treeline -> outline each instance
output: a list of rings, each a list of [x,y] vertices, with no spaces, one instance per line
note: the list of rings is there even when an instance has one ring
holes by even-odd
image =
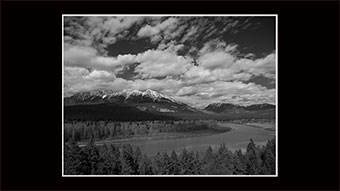
[[[66,144],[64,148],[64,174],[69,175],[160,175],[262,175],[266,175],[275,174],[275,139],[269,140],[265,146],[260,147],[255,145],[251,139],[244,154],[239,150],[231,152],[223,143],[218,150],[214,152],[211,146],[202,154],[184,149],[178,156],[173,150],[169,156],[167,153],[159,153],[155,156],[151,157],[142,154],[139,147],[134,148],[130,145],[115,146],[113,145],[105,145],[101,147],[95,146],[92,138],[87,146],[81,148],[74,142]]]
[[[160,133],[181,132],[191,132],[198,131],[211,130],[221,132],[231,130],[227,128],[221,128],[216,125],[216,121],[185,120],[177,121],[172,121],[150,121],[128,122],[123,122],[101,121],[96,122],[94,121],[65,121],[64,126],[64,136],[66,142],[70,141],[74,141],[76,142],[80,141],[89,140],[92,136],[95,140],[134,137],[132,136],[151,135]]]

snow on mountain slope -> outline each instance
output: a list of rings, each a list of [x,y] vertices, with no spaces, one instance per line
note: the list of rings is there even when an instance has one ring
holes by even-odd
[[[113,102],[128,102],[132,103],[151,102],[164,102],[175,103],[181,105],[183,105],[183,103],[179,102],[172,98],[168,96],[161,94],[156,91],[149,89],[145,91],[134,90],[130,89],[126,89],[121,91],[105,90],[101,90],[86,92],[80,92],[75,94],[70,97],[65,98],[65,103],[68,104],[94,103]]]

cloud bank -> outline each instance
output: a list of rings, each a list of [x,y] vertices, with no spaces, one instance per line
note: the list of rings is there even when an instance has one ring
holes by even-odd
[[[229,42],[221,37],[225,34],[236,35],[243,31],[250,30],[253,23],[250,22],[251,18],[241,19],[229,17],[103,17],[71,17],[65,18],[64,55],[64,87],[65,97],[81,91],[88,91],[100,89],[111,89],[115,90],[132,89],[142,90],[153,89],[196,107],[202,108],[213,102],[226,102],[244,105],[258,103],[275,103],[275,89],[267,86],[251,80],[255,78],[262,79],[274,83],[276,78],[276,55],[275,50],[265,55],[257,55],[253,53],[241,54],[243,47],[233,42]],[[146,39],[154,48],[134,54],[120,54],[116,56],[108,56],[109,51],[108,46],[122,39],[133,41],[140,39]],[[127,79],[123,76],[132,76]]]

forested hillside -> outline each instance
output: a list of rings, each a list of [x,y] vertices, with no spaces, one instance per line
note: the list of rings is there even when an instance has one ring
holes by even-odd
[[[82,105],[64,106],[64,116],[65,120],[70,120],[93,121],[107,120],[116,121],[132,121],[153,120],[176,120],[177,118],[172,116],[168,116],[161,113],[154,113],[141,111],[135,108],[126,105],[116,104],[111,103],[109,104],[94,104]]]

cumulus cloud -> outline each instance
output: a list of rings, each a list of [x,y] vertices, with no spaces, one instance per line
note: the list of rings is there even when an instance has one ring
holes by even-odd
[[[214,39],[209,41],[203,44],[205,45],[199,50],[199,54],[202,55],[203,55],[210,52],[221,51],[229,53],[233,53],[237,52],[237,45],[235,44],[228,44],[227,46],[226,42],[223,41],[218,39]]]
[[[275,81],[276,61],[275,52],[261,58],[251,53],[240,54],[241,47],[236,44],[227,44],[223,36],[226,32],[233,34],[250,27],[251,23],[230,17],[139,17],[119,17],[91,17],[69,18],[65,19],[64,53],[65,67],[64,73],[65,91],[67,95],[81,91],[86,91],[100,89],[111,89],[115,90],[132,89],[142,90],[153,89],[176,99],[194,106],[203,107],[213,102],[225,102],[239,104],[266,103],[275,103],[275,89],[269,89],[263,86],[253,83],[252,79],[257,75]],[[121,39],[136,40],[142,38],[149,38],[153,49],[138,51],[134,54],[123,54],[113,57],[107,54],[107,46],[115,43]]]
[[[237,45],[233,44],[228,44],[228,46],[225,42],[218,39],[214,39],[205,43],[198,53],[199,57],[198,56],[197,62],[200,66],[206,69],[212,70],[219,69],[223,68],[226,69],[230,68],[234,63],[237,58]]]
[[[95,50],[87,47],[69,47],[67,54],[65,54],[65,58],[68,62],[65,72],[65,84],[67,84],[67,91],[72,92],[83,91],[102,88],[120,90],[128,88],[142,90],[149,89],[153,89],[165,94],[172,96],[181,101],[197,106],[202,107],[209,102],[218,101],[225,101],[235,103],[263,103],[261,102],[273,103],[275,92],[268,90],[264,87],[251,83],[246,83],[242,82],[250,79],[253,75],[264,74],[275,74],[275,54],[271,54],[263,58],[253,60],[244,58],[237,59],[227,52],[219,52],[209,51],[200,58],[199,66],[192,65],[192,58],[180,56],[178,56],[174,50],[170,51],[174,45],[170,42],[170,46],[162,47],[166,50],[149,50],[143,53],[136,55],[120,55],[114,58],[97,56]],[[112,68],[135,62],[141,63],[134,70],[139,73],[141,79],[127,80],[120,78],[116,78],[114,70],[106,70]],[[96,69],[91,72],[84,68],[80,68],[79,66],[83,67],[87,66]],[[163,79],[154,79],[162,76]]]
[[[232,69],[236,71],[245,71],[254,75],[263,75],[266,77],[271,78],[275,78],[276,64],[276,57],[275,53],[273,53],[268,55],[264,58],[260,58],[255,60],[249,59],[246,58],[237,60],[233,66]]]
[[[173,97],[178,100],[200,108],[202,108],[211,103],[219,101],[237,104],[258,103],[275,103],[275,90],[273,89],[268,90],[267,88],[253,83],[246,83],[239,81],[226,82],[224,81],[213,81],[205,83],[195,83],[191,84],[185,83],[185,80],[181,79],[175,79],[168,77],[164,79],[143,79],[127,80],[120,78],[115,78],[113,74],[105,71],[94,71],[90,72],[86,69],[73,67],[66,67],[65,74],[65,84],[68,84],[67,92],[71,92],[86,91],[96,89],[111,89],[115,90],[132,89],[142,90],[153,89],[162,93]]]
[[[87,67],[90,65],[90,61],[93,57],[97,57],[96,56],[97,51],[95,49],[88,47],[79,46],[75,46],[73,47],[65,48],[64,56],[65,64],[71,66]]]
[[[116,57],[112,57],[98,56],[98,53],[96,49],[88,47],[80,46],[68,46],[65,48],[64,57],[65,65],[68,66],[72,66],[88,68],[92,68],[96,69],[101,70],[115,71],[122,66],[133,63],[135,59],[136,55],[126,54],[128,55],[120,55]]]
[[[214,102],[224,102],[243,105],[247,104],[264,103],[275,103],[275,90],[269,90],[262,86],[251,83],[246,84],[242,82],[227,82],[217,81],[212,83],[206,84],[202,84],[193,86],[185,87],[178,92],[177,98],[185,102],[190,103],[194,106],[202,108]]]
[[[273,52],[273,54],[270,54],[264,58],[263,58],[256,60],[252,68],[248,68],[249,72],[259,75],[257,74],[265,74],[263,75],[270,74],[275,74],[276,68],[275,64],[276,62],[276,56]]]
[[[157,49],[159,50],[171,52],[176,53],[183,48],[184,48],[184,44],[176,44],[176,41],[172,40],[170,42],[166,43],[161,43],[159,44]]]
[[[205,54],[198,59],[198,62],[202,67],[213,70],[217,68],[223,68],[230,67],[233,63],[235,59],[236,58],[232,55],[228,53],[224,52],[213,52]]]
[[[114,81],[115,79],[115,75],[112,73],[110,73],[106,71],[99,71],[95,70],[93,71],[89,74],[86,77],[85,75],[85,79],[95,80],[106,81]]]
[[[275,103],[275,90],[268,90],[267,88],[251,83],[246,84],[242,82],[229,82],[217,81],[212,83],[206,84],[197,84],[193,86],[185,86],[180,89],[174,97],[177,99],[190,104],[197,107],[202,108],[214,102],[225,102],[237,104],[258,103]],[[245,103],[244,99],[249,99]]]
[[[141,90],[142,91],[148,89],[152,89],[157,91],[166,95],[171,95],[175,94],[182,85],[182,83],[181,81],[177,79],[173,79],[168,77],[169,78],[161,79],[146,79],[144,80],[140,79],[134,80],[130,87],[133,89]]]
[[[123,55],[118,55],[115,60],[115,63],[118,65],[125,65],[130,64],[135,62],[136,56],[137,55],[129,54],[125,54]]]
[[[231,69],[221,68],[213,70],[206,69],[200,66],[193,66],[195,67],[191,67],[182,77],[184,83],[188,85],[192,85],[204,83],[210,83],[216,81],[248,81],[252,76],[253,75],[245,72],[236,73]]]
[[[159,33],[160,33],[161,30],[157,27],[153,27],[149,25],[147,25],[145,26],[139,30],[140,31],[136,34],[141,37],[146,37],[153,36]]]
[[[105,49],[108,45],[113,44],[120,38],[126,37],[125,36],[124,30],[129,29],[134,23],[139,23],[145,19],[145,17],[130,16],[128,17],[101,17],[92,16],[88,17],[65,17],[65,26],[64,30],[66,36],[68,36],[65,40],[66,43],[72,44],[78,46],[82,46],[93,47],[97,49],[101,54],[105,55],[108,53]]]
[[[140,37],[150,37],[150,39],[152,43],[156,43],[163,39],[164,38],[173,38],[179,34],[184,30],[184,28],[179,31],[176,32],[178,33],[172,33],[176,28],[178,23],[178,19],[176,18],[170,17],[164,21],[155,25],[156,26],[152,26],[148,24],[143,27],[138,31],[137,36]]]
[[[81,91],[87,91],[95,89],[100,89],[104,87],[107,88],[114,80],[115,82],[115,75],[112,73],[105,71],[100,71],[94,70],[90,72],[90,71],[84,68],[76,67],[72,67],[66,66],[64,69],[64,85],[65,83],[64,91],[67,95]]]
[[[267,57],[255,60],[247,59],[238,59],[234,57],[227,53],[220,53],[212,52],[214,53],[209,53],[199,59],[199,66],[193,66],[182,76],[185,83],[190,84],[202,83],[206,83],[214,81],[246,81],[250,80],[254,76],[258,76],[262,75],[268,78],[275,79],[275,54],[268,55]]]
[[[145,52],[137,55],[136,60],[136,61],[141,63],[141,64],[137,66],[135,70],[139,73],[140,73],[142,78],[162,77],[169,76],[177,76],[182,74],[186,71],[187,71],[191,64],[192,61],[193,60],[187,57],[179,56],[172,52],[156,50],[149,50]]]
[[[75,83],[79,82],[79,80],[81,80],[83,76],[85,76],[89,74],[89,72],[88,70],[84,68],[74,67],[65,67],[64,70],[64,79],[65,84],[70,85],[74,84]]]
[[[198,66],[192,66],[187,72],[183,74],[182,78],[184,83],[188,85],[191,85],[203,83],[208,83],[216,80],[216,76],[212,75],[211,71],[208,70]]]

